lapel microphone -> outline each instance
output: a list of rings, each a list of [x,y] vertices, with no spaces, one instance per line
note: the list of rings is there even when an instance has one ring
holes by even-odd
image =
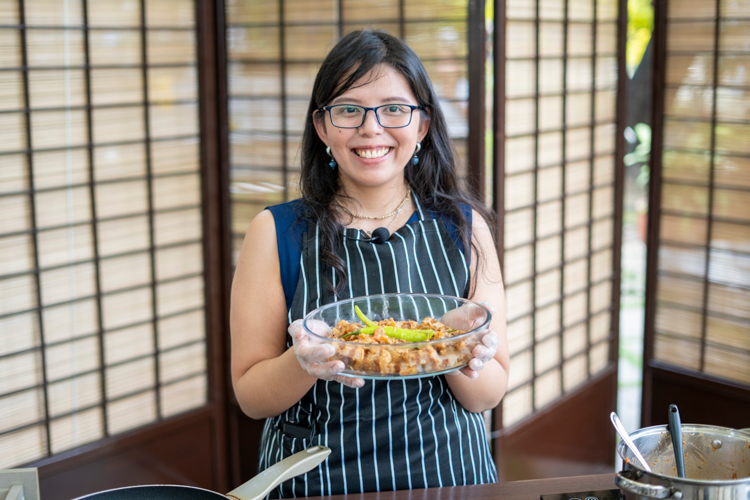
[[[379,227],[374,230],[371,235],[371,242],[377,244],[381,244],[385,242],[390,238],[390,234],[387,228],[383,227]]]
[[[379,227],[372,231],[369,238],[352,237],[346,234],[346,230],[345,228],[344,238],[377,244],[381,244],[386,242],[390,237],[390,233],[388,229],[384,227]],[[362,231],[366,234],[368,233]]]

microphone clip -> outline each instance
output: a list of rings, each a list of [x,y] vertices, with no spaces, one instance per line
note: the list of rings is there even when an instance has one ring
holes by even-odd
[[[374,230],[371,234],[371,238],[370,240],[372,243],[379,244],[385,243],[390,237],[390,234],[387,228],[383,227],[379,227]]]

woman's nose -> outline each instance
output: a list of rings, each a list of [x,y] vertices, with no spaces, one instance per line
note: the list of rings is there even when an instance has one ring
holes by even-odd
[[[360,128],[359,127],[360,134],[367,135],[371,135],[380,133],[382,131],[382,127],[378,121],[374,110],[367,110],[364,121]]]

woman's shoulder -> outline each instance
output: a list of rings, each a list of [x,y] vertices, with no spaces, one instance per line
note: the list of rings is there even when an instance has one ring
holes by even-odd
[[[278,238],[284,236],[289,233],[300,234],[305,231],[307,223],[302,199],[296,199],[283,203],[265,207],[273,216]]]
[[[457,231],[460,223],[457,219],[455,215],[444,211],[440,212],[431,210],[430,214],[432,218],[443,221],[445,225],[449,228],[449,230]],[[474,216],[474,211],[470,203],[466,202],[456,204],[469,227],[471,227]]]
[[[307,229],[307,220],[301,198],[265,208],[273,215],[276,230],[277,248],[279,258],[281,279],[288,309],[291,304],[293,298],[300,272],[300,260],[303,244],[303,235]]]
[[[271,212],[276,219],[290,219],[295,220],[304,216],[303,200],[300,198],[275,205],[266,206],[265,208]]]

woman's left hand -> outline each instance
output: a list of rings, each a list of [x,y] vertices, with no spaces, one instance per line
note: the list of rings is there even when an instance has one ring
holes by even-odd
[[[472,379],[478,378],[479,373],[487,362],[493,359],[497,352],[498,346],[498,337],[496,332],[487,329],[476,334],[481,335],[479,343],[472,350],[473,358],[469,361],[468,366],[456,371],[450,372],[446,375],[457,375],[461,373]],[[485,312],[480,308],[470,304],[448,312],[441,318],[441,322],[452,328],[459,330],[471,330],[475,328],[485,320]],[[486,302],[479,303],[491,311],[492,314],[496,310]]]

